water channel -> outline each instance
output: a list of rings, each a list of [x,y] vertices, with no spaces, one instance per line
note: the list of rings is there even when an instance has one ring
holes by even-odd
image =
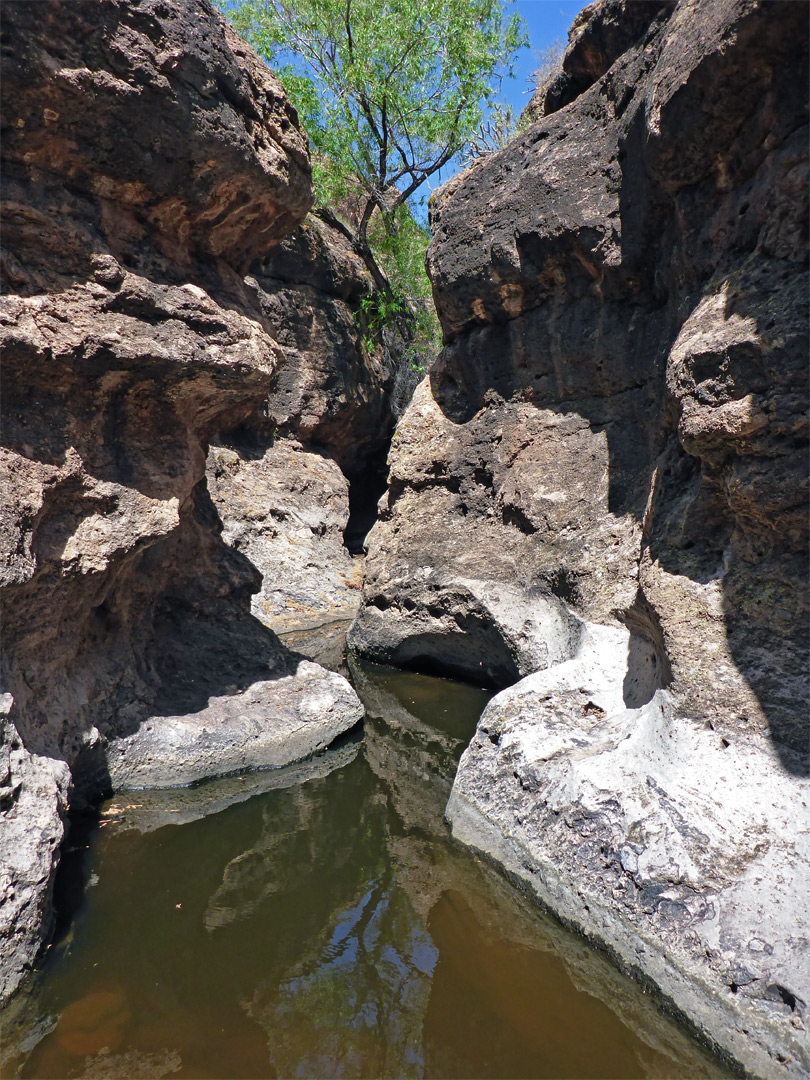
[[[548,918],[498,874],[452,840],[442,816],[457,762],[490,695],[467,685],[365,665],[354,665],[351,676],[368,712],[364,727],[318,758],[281,772],[248,774],[169,793],[129,792],[102,805],[100,819],[73,830],[59,895],[72,912],[30,993],[7,1028],[3,1075],[38,1078],[460,1077],[601,1078],[724,1077],[725,1073],[631,981],[621,976],[601,954]]]

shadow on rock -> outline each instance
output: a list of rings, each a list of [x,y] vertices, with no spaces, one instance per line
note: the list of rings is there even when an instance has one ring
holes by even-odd
[[[788,772],[807,776],[807,431],[806,425],[807,267],[807,145],[805,103],[807,25],[798,9],[779,15],[754,7],[734,15],[734,49],[712,45],[722,14],[700,11],[693,21],[706,20],[706,41],[699,48],[679,13],[655,18],[594,86],[449,186],[434,203],[430,268],[448,343],[429,380],[449,447],[433,472],[394,461],[393,475],[424,498],[447,476],[461,483],[460,497],[442,504],[459,533],[473,534],[475,518],[501,519],[506,529],[490,529],[492,562],[515,529],[527,538],[516,564],[535,562],[535,574],[564,573],[579,586],[577,613],[598,621],[625,617],[637,585],[661,625],[654,638],[684,714],[716,723],[728,740],[748,732],[768,733]],[[422,431],[408,443],[428,442],[433,436]]]

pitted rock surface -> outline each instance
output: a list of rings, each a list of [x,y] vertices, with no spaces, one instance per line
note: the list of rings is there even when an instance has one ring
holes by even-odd
[[[277,80],[206,1],[61,2],[7,4],[2,13],[3,297],[2,559],[4,724],[0,752],[0,885],[4,900],[0,925],[0,992],[4,998],[19,985],[49,930],[51,893],[66,809],[120,786],[181,783],[252,766],[276,766],[308,755],[357,722],[362,709],[347,681],[289,652],[250,612],[250,597],[261,585],[257,569],[221,540],[222,527],[206,486],[205,465],[210,439],[240,426],[265,405],[286,354],[247,269],[304,219],[312,198],[307,140]]]
[[[725,0],[641,4],[599,0],[577,18],[555,90],[538,120],[505,149],[469,167],[433,196],[429,267],[446,347],[398,426],[390,459],[391,485],[370,543],[363,605],[349,636],[354,649],[379,660],[445,670],[497,687],[528,675],[489,706],[506,735],[480,733],[462,762],[448,811],[457,834],[525,879],[539,896],[656,987],[709,1038],[758,1076],[801,1076],[806,1063],[806,896],[810,895],[810,856],[796,832],[808,813],[807,339],[807,19],[800,6]],[[617,635],[625,642],[596,666],[587,642]]]
[[[334,460],[304,451],[297,443],[283,439],[259,454],[248,456],[226,446],[211,446],[208,462],[208,488],[223,524],[223,540],[245,557],[263,574],[261,588],[251,599],[252,614],[278,633],[311,629],[333,621],[353,619],[359,605],[362,586],[362,559],[351,557],[343,542],[349,516],[349,493],[347,480]]]
[[[3,153],[7,203],[3,247],[16,258],[17,234],[27,247],[32,224],[46,225],[41,248],[83,226],[70,220],[60,224],[62,187],[96,205],[106,220],[112,253],[118,255],[147,236],[180,266],[195,252],[219,256],[241,269],[266,252],[301,220],[312,202],[307,140],[277,78],[205,0],[167,6],[154,0],[47,2],[16,5],[4,15],[3,92]],[[53,246],[54,263],[63,257],[66,276],[77,272],[76,252]],[[33,208],[24,194],[33,179],[41,190]]]

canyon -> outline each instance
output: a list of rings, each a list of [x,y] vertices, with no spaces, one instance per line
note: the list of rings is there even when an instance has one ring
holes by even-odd
[[[598,0],[576,18],[559,71],[532,100],[529,125],[506,148],[469,166],[432,196],[428,267],[445,347],[400,417],[398,358],[363,338],[361,308],[375,285],[349,243],[314,214],[307,138],[278,81],[206,0],[53,0],[3,9],[2,489],[3,715],[0,748],[0,998],[22,986],[52,928],[52,890],[69,812],[127,788],[170,788],[254,768],[274,769],[305,760],[361,721],[364,709],[349,680],[279,640],[351,619],[349,654],[392,666],[452,676],[496,691],[460,761],[445,810],[456,838],[502,869],[514,885],[603,950],[714,1051],[757,1077],[806,1075],[810,932],[807,471],[808,231],[807,6],[744,0]]]

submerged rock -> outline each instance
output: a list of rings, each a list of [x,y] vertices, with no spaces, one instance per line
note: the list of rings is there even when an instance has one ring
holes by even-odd
[[[153,788],[119,794],[104,804],[101,816],[113,832],[136,831],[143,834],[171,825],[177,826],[197,821],[267,792],[295,788],[311,780],[324,777],[355,760],[360,750],[360,737],[350,734],[327,749],[291,765],[209,780],[204,783],[177,788]]]
[[[636,4],[599,0],[577,19],[555,100],[543,103],[544,116],[507,147],[455,177],[433,197],[429,265],[446,349],[398,426],[390,459],[391,485],[370,543],[363,606],[349,636],[353,648],[375,658],[429,669],[440,666],[497,688],[528,676],[493,701],[460,768],[448,810],[456,835],[505,865],[566,920],[607,945],[621,963],[653,984],[711,1040],[757,1075],[799,1077],[805,1070],[810,855],[796,831],[807,815],[808,730],[807,549],[807,19],[798,5],[760,5],[753,0]]]

